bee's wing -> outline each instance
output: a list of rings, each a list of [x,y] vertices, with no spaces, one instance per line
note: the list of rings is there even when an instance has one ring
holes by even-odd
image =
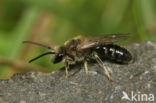
[[[77,46],[77,50],[79,51],[90,48],[95,47],[102,44],[104,45],[111,44],[118,42],[123,40],[128,39],[129,35],[125,34],[112,34],[110,35],[106,35],[102,36],[92,37],[87,38],[81,43]]]

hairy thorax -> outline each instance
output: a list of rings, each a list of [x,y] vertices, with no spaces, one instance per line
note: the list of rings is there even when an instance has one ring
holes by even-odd
[[[77,48],[77,47],[82,41],[83,43],[83,39],[80,37],[75,37],[77,38],[73,38],[73,39],[66,42],[65,43],[64,45],[66,52],[67,55],[66,58],[69,62],[70,64],[74,64],[76,62],[80,62],[84,60],[86,56],[87,56],[91,53],[90,52],[89,50],[82,51],[78,51]]]

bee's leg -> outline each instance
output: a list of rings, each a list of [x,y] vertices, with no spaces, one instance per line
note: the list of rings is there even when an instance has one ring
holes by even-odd
[[[98,62],[100,66],[104,69],[105,73],[110,81],[112,82],[113,81],[111,75],[110,75],[108,70],[105,66],[103,62],[97,54],[94,54],[95,57],[97,62]]]
[[[84,61],[84,65],[86,74],[88,77],[89,79],[90,77],[90,73],[89,75],[88,70],[87,61]]]
[[[68,73],[69,66],[68,62],[66,62],[65,70],[66,76],[66,78],[68,78],[69,72]]]
[[[68,62],[65,62],[66,66],[65,64],[65,77],[62,78],[62,80],[64,80],[68,78],[69,72],[68,73],[69,66]]]

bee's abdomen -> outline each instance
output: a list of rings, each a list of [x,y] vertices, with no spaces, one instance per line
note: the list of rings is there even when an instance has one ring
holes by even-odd
[[[132,59],[132,57],[129,51],[126,49],[122,47],[116,45],[110,44],[108,45],[101,45],[95,48],[95,50],[99,56],[100,57],[105,60],[108,60],[112,62],[124,64],[129,63]]]

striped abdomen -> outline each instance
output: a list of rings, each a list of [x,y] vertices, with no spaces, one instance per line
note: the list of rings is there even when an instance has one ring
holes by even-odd
[[[132,59],[132,57],[129,51],[122,47],[116,45],[110,44],[108,45],[101,45],[95,48],[95,50],[101,59],[102,58],[104,60],[106,60],[117,63],[125,64],[129,63]]]

